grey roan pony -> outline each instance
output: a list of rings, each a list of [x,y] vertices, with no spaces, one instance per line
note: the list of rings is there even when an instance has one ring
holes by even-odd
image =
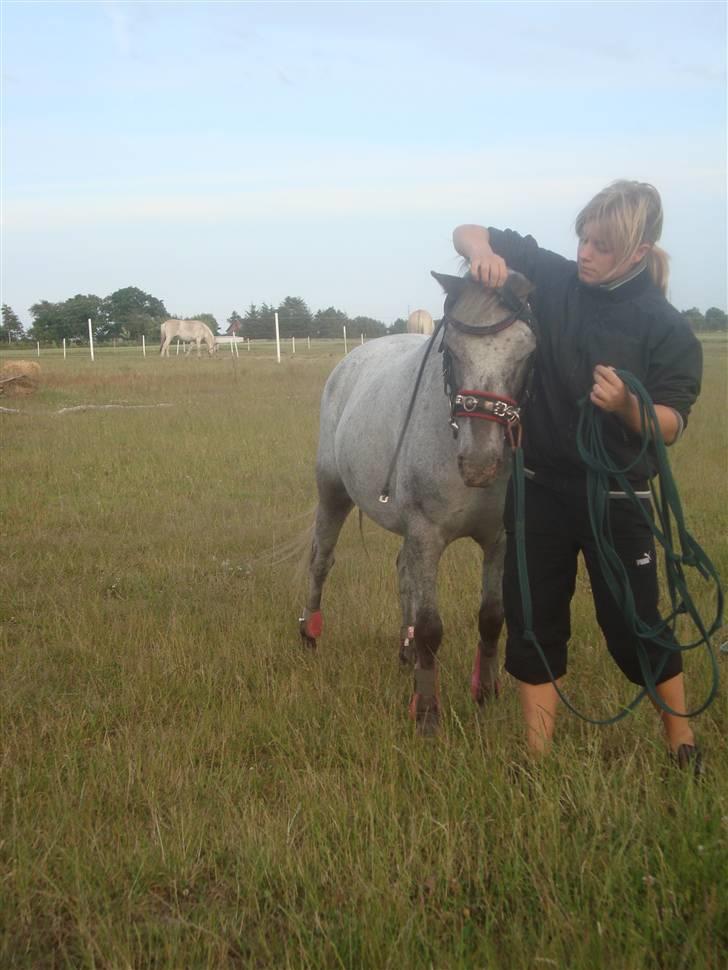
[[[409,711],[423,734],[437,730],[439,710],[435,657],[444,633],[436,602],[436,573],[443,550],[454,540],[469,536],[479,544],[484,554],[482,596],[479,617],[480,636],[471,683],[472,696],[479,703],[499,690],[497,644],[503,621],[501,585],[504,547],[502,512],[509,473],[508,438],[519,432],[518,400],[524,389],[536,337],[525,321],[530,283],[517,273],[510,273],[504,290],[486,289],[471,279],[433,274],[446,291],[444,323],[429,340],[437,342],[442,355],[422,335],[402,334],[371,341],[355,349],[332,371],[322,394],[316,477],[319,496],[310,558],[308,594],[300,628],[304,641],[313,647],[323,627],[320,609],[323,584],[334,561],[333,551],[344,522],[354,505],[381,526],[404,539],[397,561],[402,617],[400,659],[409,661],[414,638],[415,686]],[[421,364],[421,380],[408,427],[392,470],[389,495],[383,494],[385,470],[392,461]]]

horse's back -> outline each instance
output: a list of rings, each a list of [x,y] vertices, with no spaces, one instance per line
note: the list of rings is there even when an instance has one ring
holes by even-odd
[[[407,334],[398,334],[372,340],[354,349],[335,367],[327,380],[322,394],[321,409],[322,422],[337,424],[343,413],[354,399],[359,399],[362,395],[369,397],[380,386],[384,387],[406,383],[408,376],[416,366],[416,357],[425,340],[421,335]]]

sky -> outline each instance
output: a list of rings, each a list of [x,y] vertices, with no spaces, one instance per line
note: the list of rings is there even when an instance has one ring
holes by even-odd
[[[452,247],[452,229],[464,221],[532,233],[540,244],[572,258],[575,248],[574,217],[594,194],[617,177],[649,181],[659,189],[666,212],[662,244],[671,257],[670,299],[678,309],[726,307],[726,4],[722,2],[295,2],[2,2],[2,232],[2,298],[29,327],[31,304],[135,286],[162,300],[171,315],[213,314],[223,330],[231,311],[300,296],[314,312],[329,306],[389,323],[420,306],[439,317],[443,297],[429,270],[457,274],[461,264]]]

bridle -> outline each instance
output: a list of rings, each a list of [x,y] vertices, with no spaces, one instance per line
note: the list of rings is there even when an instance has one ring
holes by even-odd
[[[439,351],[443,356],[442,364],[445,392],[450,402],[450,426],[456,439],[460,429],[458,418],[469,418],[486,420],[503,425],[511,447],[517,447],[521,438],[521,408],[517,401],[507,395],[478,390],[458,389],[455,384],[452,357],[445,341],[447,327],[469,335],[489,336],[505,330],[520,319],[535,333],[535,321],[529,304],[509,293],[499,293],[500,298],[512,312],[504,319],[488,326],[475,326],[463,323],[453,316],[445,315],[442,336]]]
[[[491,421],[502,425],[506,430],[506,437],[513,449],[520,447],[521,435],[521,406],[507,395],[478,390],[458,389],[455,384],[452,356],[445,340],[448,327],[468,335],[489,336],[501,332],[520,319],[536,334],[535,319],[527,299],[521,299],[506,286],[498,291],[499,300],[511,312],[502,320],[488,326],[475,326],[459,320],[447,312],[450,298],[445,302],[445,313],[432,334],[419,368],[404,421],[388,471],[385,485],[379,497],[381,503],[386,504],[389,500],[389,487],[409,422],[427,361],[438,334],[442,334],[438,353],[443,353],[442,363],[445,394],[450,400],[450,417],[449,424],[456,439],[460,429],[458,418],[474,418]]]

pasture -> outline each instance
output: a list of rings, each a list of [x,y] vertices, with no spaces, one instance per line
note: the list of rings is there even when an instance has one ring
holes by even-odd
[[[266,553],[306,530],[315,496],[313,472],[320,391],[344,346],[329,342],[277,361],[261,351],[199,360],[101,348],[93,365],[83,353],[42,355],[43,386],[33,397],[0,400],[21,414],[1,414],[0,793],[0,967],[105,968],[563,968],[721,968],[728,949],[728,715],[725,689],[695,724],[708,771],[701,785],[669,766],[655,715],[646,703],[618,726],[600,730],[561,713],[555,750],[546,762],[532,762],[524,748],[516,692],[506,676],[501,698],[479,713],[469,699],[469,671],[477,636],[480,566],[475,544],[457,543],[443,557],[439,587],[445,634],[440,654],[444,724],[435,742],[419,739],[405,713],[413,679],[397,662],[399,618],[394,562],[399,540],[364,522],[365,548],[353,514],[344,528],[324,597],[325,629],[315,654],[301,649],[296,625],[304,594],[292,559],[278,563]],[[726,578],[728,559],[726,342],[706,341],[705,387],[686,434],[670,452],[691,530]],[[583,574],[576,594],[568,692],[586,712],[606,716],[634,694],[603,649]],[[711,682],[705,657],[691,653],[686,661],[690,702],[704,698]],[[67,406],[111,403],[171,407],[56,412]]]

